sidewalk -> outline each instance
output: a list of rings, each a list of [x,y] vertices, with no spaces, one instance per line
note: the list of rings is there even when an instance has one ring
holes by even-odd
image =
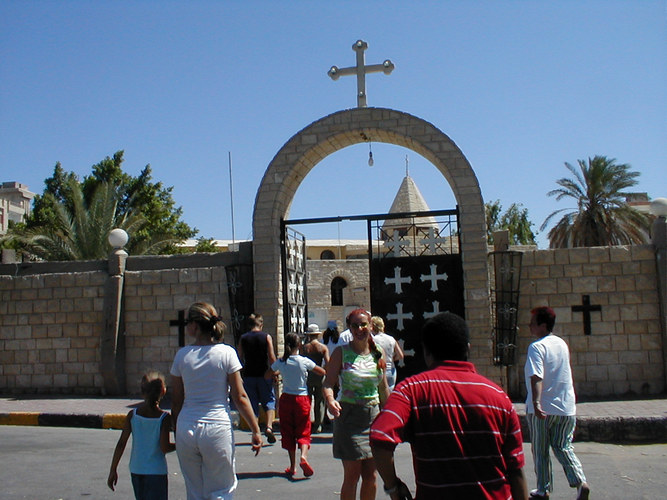
[[[41,396],[19,395],[0,398],[0,425],[29,425],[121,429],[127,412],[142,402],[140,398],[120,398],[86,397],[47,395]],[[667,443],[667,399],[645,399],[643,400],[632,400],[585,402],[577,404],[577,428],[575,439],[579,441],[591,441],[605,443]],[[515,407],[522,421],[524,436],[528,436],[525,420],[525,404],[515,402]],[[166,410],[170,408],[169,401],[162,405]]]

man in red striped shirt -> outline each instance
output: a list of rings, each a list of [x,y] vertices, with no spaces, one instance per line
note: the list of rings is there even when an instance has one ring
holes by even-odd
[[[528,495],[523,469],[524,461],[522,437],[518,417],[510,400],[501,388],[476,372],[473,363],[467,362],[469,349],[469,332],[464,320],[453,313],[442,313],[428,320],[422,330],[422,345],[428,370],[408,378],[397,385],[371,428],[370,440],[378,471],[384,482],[385,492],[394,500],[411,499],[409,489],[396,475],[393,459],[395,447],[402,442],[411,442],[415,474],[417,500],[450,498],[481,499],[527,499]]]

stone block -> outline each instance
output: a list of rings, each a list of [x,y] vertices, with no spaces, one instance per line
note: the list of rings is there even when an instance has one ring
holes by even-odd
[[[611,262],[625,262],[630,261],[632,257],[631,252],[631,247],[625,246],[614,246],[609,248],[610,254],[610,258]]]
[[[609,379],[609,371],[607,366],[586,366],[586,380],[593,382],[601,381],[605,381]]]
[[[572,264],[587,264],[590,262],[589,251],[588,247],[582,247],[580,248],[573,248],[569,249],[569,262]]]
[[[582,265],[580,264],[568,264],[563,266],[563,270],[565,278],[566,277],[578,277],[582,276]]]
[[[616,276],[616,290],[621,291],[635,291],[636,287],[635,280],[634,276]]]

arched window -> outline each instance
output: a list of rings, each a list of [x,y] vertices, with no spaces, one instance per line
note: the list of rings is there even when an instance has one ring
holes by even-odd
[[[328,249],[321,252],[320,257],[321,260],[331,260],[335,259],[335,256],[333,251]]]
[[[344,305],[343,300],[343,289],[347,286],[347,282],[342,277],[337,277],[332,280],[331,287],[331,306],[340,306]]]

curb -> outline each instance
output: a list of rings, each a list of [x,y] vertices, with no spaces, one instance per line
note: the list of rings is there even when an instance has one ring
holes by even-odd
[[[588,417],[577,417],[576,427],[574,435],[574,442],[590,442],[619,444],[624,443],[651,444],[662,444],[667,443],[667,417]],[[522,433],[524,442],[531,442],[526,415],[519,415]]]
[[[0,425],[33,426],[70,427],[104,429],[122,429],[124,425],[126,414],[83,415],[75,414],[62,414],[31,412],[10,412],[8,413],[0,413]]]
[[[660,444],[667,443],[667,417],[578,417],[574,441],[581,442],[585,441],[603,443],[655,443]],[[27,412],[0,413],[0,425],[33,426],[68,427],[122,430],[126,417],[126,413],[110,413],[101,415],[87,414],[71,414]],[[519,415],[524,442],[530,442],[530,436],[525,415]],[[232,425],[234,429],[247,430],[239,418],[232,415]]]

